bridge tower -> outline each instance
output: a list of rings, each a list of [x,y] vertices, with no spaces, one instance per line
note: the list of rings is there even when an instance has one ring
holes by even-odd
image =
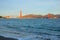
[[[22,18],[22,9],[20,12],[20,18]]]

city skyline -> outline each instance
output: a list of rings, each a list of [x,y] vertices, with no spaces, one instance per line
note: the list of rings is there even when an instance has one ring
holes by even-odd
[[[60,0],[0,0],[0,16],[8,16],[6,15],[13,16],[18,16],[20,12],[21,9],[23,13],[23,15],[29,14],[33,14],[44,15],[49,13],[56,14],[60,14]]]

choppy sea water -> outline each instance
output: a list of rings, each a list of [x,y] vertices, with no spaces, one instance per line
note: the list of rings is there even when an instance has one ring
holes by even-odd
[[[60,19],[48,19],[44,18],[43,20],[43,18],[37,19],[39,18],[33,19],[12,19],[14,18],[10,19],[5,19],[1,18],[0,21],[0,35],[7,37],[16,38],[20,40],[60,40]]]

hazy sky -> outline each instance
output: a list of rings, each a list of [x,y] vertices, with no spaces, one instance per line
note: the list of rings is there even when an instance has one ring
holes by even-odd
[[[21,9],[23,13],[23,15],[26,14],[37,14],[41,15],[39,14],[43,15],[49,13],[49,12],[53,14],[60,14],[60,0],[0,0],[0,16],[4,16],[8,15],[13,16],[18,16]]]

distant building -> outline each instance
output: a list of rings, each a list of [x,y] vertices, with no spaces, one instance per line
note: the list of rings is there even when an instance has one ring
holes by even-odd
[[[11,16],[6,16],[3,18],[11,18]]]

